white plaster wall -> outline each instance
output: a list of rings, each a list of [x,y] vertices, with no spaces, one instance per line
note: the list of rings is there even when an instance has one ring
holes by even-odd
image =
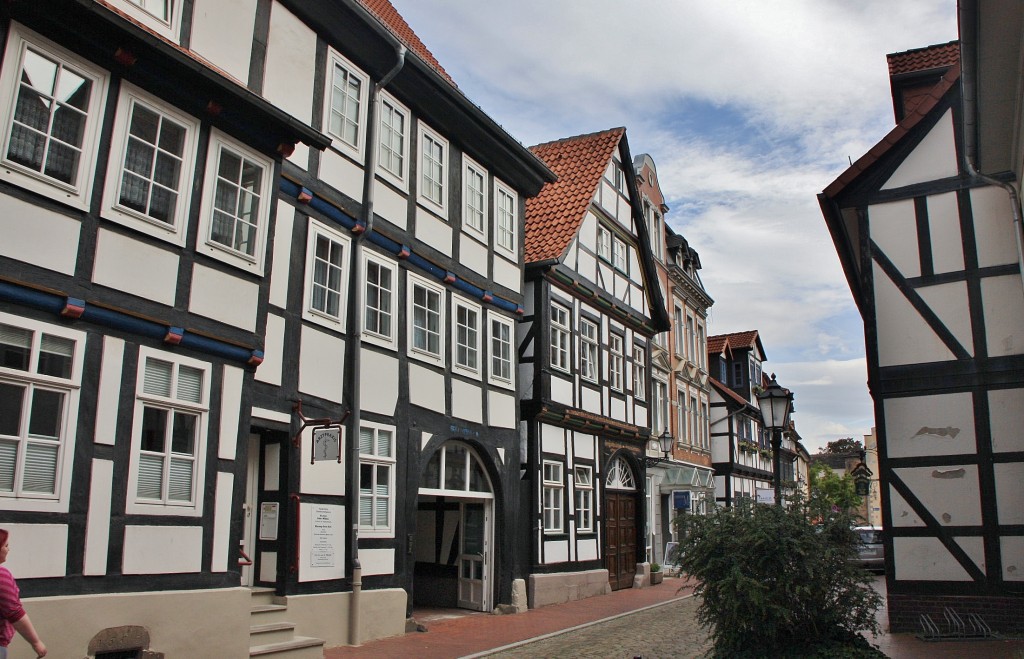
[[[895,573],[895,579],[899,581],[909,580],[932,581],[972,581],[970,576],[937,538],[923,537],[893,538]],[[957,537],[957,544],[984,570],[983,550],[981,546],[982,538]]]
[[[555,376],[553,372],[550,382],[551,399],[555,402],[575,406],[573,394],[573,381],[561,377]]]
[[[432,247],[446,256],[452,256],[452,230],[449,224],[421,207],[417,206],[416,211],[416,221],[415,238]]]
[[[647,407],[638,406],[634,406],[634,417],[632,423],[635,425],[642,427],[647,427],[649,423],[649,416]]]
[[[877,330],[880,366],[945,361],[952,360],[953,356],[950,351],[880,268],[874,264],[874,289],[877,311]]]
[[[311,119],[316,53],[316,34],[280,3],[274,2],[271,9],[271,18],[264,77],[264,97],[283,110],[309,124]]]
[[[972,328],[966,282],[953,282],[945,284],[917,288],[916,291],[953,335],[964,349],[970,354],[974,354]]]
[[[114,445],[116,441],[116,427],[119,405],[119,397],[122,375],[125,342],[121,339],[105,335],[103,339],[103,350],[101,362],[97,395],[96,419],[94,441],[101,444]]]
[[[596,282],[597,280],[596,274],[598,262],[593,255],[580,251],[578,254],[578,262],[577,271],[588,280]]]
[[[459,262],[485,278],[488,273],[488,248],[475,240],[463,236],[460,242]]]
[[[299,360],[299,380],[298,387],[300,391],[336,402],[340,402],[343,394],[345,374],[345,341],[327,333],[319,331],[308,326],[302,326]]]
[[[496,283],[510,290],[518,292],[522,290],[521,272],[518,266],[503,258],[498,257],[494,259],[493,274],[493,278]]]
[[[5,194],[0,196],[0,243],[0,255],[72,276],[76,265],[81,225],[79,221]]]
[[[964,270],[964,261],[962,235],[960,228],[957,195],[952,192],[927,197],[928,220],[933,266],[936,273],[958,272]]]
[[[409,381],[410,403],[437,412],[442,412],[446,410],[445,397],[445,378],[443,374],[410,362],[408,366],[409,374]]]
[[[280,486],[280,470],[281,448],[280,444],[269,444],[264,446],[264,461],[263,484],[264,489],[268,491],[278,491]]]
[[[996,452],[1024,451],[1024,434],[1020,431],[1024,426],[1024,389],[1010,389],[990,390],[988,394],[990,427],[992,450]]]
[[[261,553],[260,560],[260,569],[259,580],[268,583],[276,582],[277,576],[276,563],[277,565],[277,552],[270,552],[266,551]]]
[[[627,416],[626,400],[610,396],[608,409],[610,418],[622,421],[628,421]]]
[[[193,15],[191,38],[191,49],[227,73],[245,87],[248,77],[257,0],[195,0]]]
[[[93,275],[94,282],[170,306],[174,306],[179,260],[177,254],[108,230],[101,229],[98,233]]]
[[[360,548],[359,557],[363,576],[367,576],[387,574],[394,574],[395,570],[395,548],[373,549],[368,549]]]
[[[1024,490],[1021,486],[1024,481],[1024,463],[1019,462],[1011,463],[998,463],[993,466],[996,484],[996,497],[999,519],[999,523],[1003,525],[1019,525],[1024,524]]]
[[[195,263],[194,269],[189,308],[192,312],[250,331],[255,331],[256,316],[259,291],[258,284]]]
[[[258,381],[280,386],[282,379],[284,344],[285,319],[270,312],[267,317],[267,324],[264,339],[264,361],[257,367],[254,378]]]
[[[329,146],[321,155],[319,175],[321,180],[350,197],[359,200],[362,196],[363,169],[359,166]],[[374,202],[375,212],[380,213],[377,198]]]
[[[1024,537],[1020,536],[1004,536],[1000,538],[1001,554],[1003,558],[1003,579],[1007,581],[1024,581]]]
[[[982,525],[980,505],[979,484],[976,465],[953,465],[953,466],[901,468],[894,469],[894,474],[902,480],[935,519],[944,526]]]
[[[223,371],[218,458],[226,460],[236,460],[237,439],[238,435],[241,410],[241,400],[244,371],[238,367],[225,366]]]
[[[571,435],[573,454],[576,458],[587,460],[593,460],[596,455],[596,439],[594,435],[587,434],[570,431]]]
[[[392,224],[404,230],[408,228],[408,201],[406,197],[379,180],[375,180],[374,187],[374,212]],[[361,192],[353,197],[361,200]]]
[[[493,427],[508,428],[516,428],[516,399],[514,395],[504,393],[492,390],[488,392],[488,425]]]
[[[364,349],[361,354],[360,368],[361,372],[361,388],[360,399],[363,409],[390,416],[394,416],[397,403],[399,362],[393,355],[380,353],[373,350]]]
[[[201,572],[202,563],[202,526],[146,526],[126,525],[124,532],[122,574],[164,574]]]
[[[578,541],[577,546],[577,559],[581,561],[592,560],[596,560],[599,558],[598,543],[596,538],[591,538]]]
[[[989,356],[1004,356],[1024,353],[1024,297],[1021,286],[1021,277],[1017,274],[997,277],[987,277],[981,280],[982,304],[986,333],[986,339]]]
[[[560,455],[566,455],[565,431],[557,427],[543,424],[540,426],[541,440],[541,448],[542,452]]]
[[[324,460],[312,461],[312,438],[313,428],[308,428],[301,433],[300,442],[300,455],[301,459],[300,474],[300,491],[304,494],[318,494],[343,496],[345,492],[345,472],[347,442],[346,428],[343,424],[341,431],[341,463],[334,460]]]
[[[310,148],[301,142],[294,145],[294,151],[287,158],[287,160],[295,164],[304,170],[308,170],[309,166],[309,160]]]
[[[452,378],[452,416],[474,422],[479,423],[483,422],[483,399],[481,387],[475,384]]]
[[[231,551],[230,542],[229,543],[232,518],[234,473],[229,472],[217,472],[215,496],[213,537],[211,567],[211,572],[226,572],[230,561],[238,555]]]
[[[94,576],[106,574],[109,542],[111,509],[111,494],[113,486],[113,462],[109,460],[93,459],[92,463],[88,510],[86,522],[83,575]]]
[[[958,167],[954,138],[952,111],[948,110],[908,157],[903,162],[883,186],[883,190],[897,188],[917,183],[928,182],[958,175]]]
[[[295,222],[295,208],[287,203],[282,201],[277,204],[272,255],[273,260],[271,272],[269,300],[271,304],[283,308],[287,308],[287,298],[292,240]]]
[[[560,563],[565,562],[569,559],[569,546],[567,540],[550,541],[544,540],[544,564]]]
[[[4,522],[2,527],[9,531],[11,550],[5,565],[17,579],[52,577],[66,577],[66,570],[68,546],[68,526],[63,524],[25,524]]]
[[[1017,263],[1016,242],[1013,231],[1011,207],[1006,192],[994,186],[971,189],[970,193],[979,267],[984,267],[997,265]]]
[[[885,255],[905,277],[920,276],[920,259],[917,234],[915,209],[913,200],[900,200],[891,202],[873,205],[868,207],[869,237],[876,243]]]
[[[600,413],[603,409],[601,398],[601,393],[589,387],[580,386],[580,400],[579,407],[586,410],[596,413]]]

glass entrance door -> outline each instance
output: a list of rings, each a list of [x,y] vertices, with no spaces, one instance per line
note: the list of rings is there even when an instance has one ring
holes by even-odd
[[[466,502],[461,504],[461,542],[459,562],[458,597],[458,607],[483,611],[488,610],[488,590],[485,586],[488,582],[489,562],[488,558],[489,550],[488,542],[489,534],[489,505],[482,502]]]

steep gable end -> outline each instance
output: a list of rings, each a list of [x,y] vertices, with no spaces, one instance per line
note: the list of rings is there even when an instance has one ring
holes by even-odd
[[[457,86],[454,81],[391,3],[387,0],[359,0],[362,5],[371,13],[409,49],[418,56],[454,87]]]

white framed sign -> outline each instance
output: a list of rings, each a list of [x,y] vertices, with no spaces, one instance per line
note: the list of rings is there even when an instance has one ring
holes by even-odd
[[[279,502],[264,502],[260,504],[259,540],[277,540],[278,536]]]

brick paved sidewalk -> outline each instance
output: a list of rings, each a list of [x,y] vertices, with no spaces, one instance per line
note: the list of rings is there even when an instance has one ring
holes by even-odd
[[[413,632],[390,638],[370,642],[358,647],[340,647],[325,650],[324,659],[341,659],[351,657],[445,659],[471,655],[507,645],[665,603],[691,595],[694,582],[680,578],[665,577],[663,584],[646,588],[622,590],[606,595],[529,610],[520,614],[505,615],[474,613],[427,622],[428,632]]]

